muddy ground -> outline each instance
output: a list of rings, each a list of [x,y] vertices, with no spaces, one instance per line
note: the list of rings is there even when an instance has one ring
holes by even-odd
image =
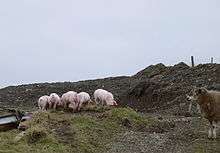
[[[189,105],[185,98],[185,94],[189,92],[193,86],[205,86],[210,89],[220,90],[220,64],[201,64],[192,68],[182,62],[176,65],[168,67],[162,64],[152,65],[132,76],[113,77],[109,78],[76,82],[50,83],[32,84],[28,85],[12,86],[0,89],[0,109],[17,108],[28,111],[37,109],[36,102],[40,96],[54,92],[61,94],[69,90],[74,90],[78,92],[85,91],[92,95],[95,89],[102,88],[106,89],[112,92],[121,106],[128,106],[133,108],[146,116],[152,116],[161,120],[161,124],[154,125],[148,130],[129,131],[117,137],[115,141],[109,144],[110,148],[109,153],[138,153],[151,152],[155,153],[166,152],[175,153],[179,152],[190,153],[204,153],[202,152],[216,153],[220,152],[220,131],[218,134],[218,139],[214,140],[209,140],[207,137],[208,122],[200,116],[203,116],[197,112],[194,104],[193,111],[190,115],[187,111]]]

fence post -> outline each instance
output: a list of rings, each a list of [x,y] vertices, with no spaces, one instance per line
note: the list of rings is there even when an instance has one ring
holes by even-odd
[[[211,64],[215,63],[214,62],[214,60],[212,56],[211,58]]]
[[[195,57],[191,56],[191,62],[193,68],[194,66],[194,58]]]

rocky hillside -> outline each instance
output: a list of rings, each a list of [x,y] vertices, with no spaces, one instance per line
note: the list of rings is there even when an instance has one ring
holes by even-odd
[[[36,101],[42,95],[54,92],[61,94],[69,90],[74,90],[78,92],[85,91],[92,95],[95,89],[102,88],[109,90],[113,93],[122,106],[129,106],[135,108],[108,108],[96,107],[77,113],[72,114],[64,111],[50,111],[37,114],[29,123],[31,126],[22,137],[17,137],[22,134],[17,129],[5,132],[0,132],[0,143],[0,152],[32,152],[47,153],[68,152],[96,153],[100,152],[115,153],[142,153],[146,152],[157,153],[220,153],[220,133],[215,141],[207,139],[208,121],[200,116],[202,114],[193,114],[186,116],[188,105],[185,99],[185,94],[189,92],[193,86],[205,86],[209,89],[220,90],[220,64],[202,64],[192,68],[184,63],[179,64],[168,67],[162,64],[152,65],[132,76],[126,76],[76,82],[52,83],[32,84],[28,85],[12,86],[0,89],[0,113],[5,111],[5,108],[17,108],[30,111],[36,109]],[[134,109],[140,110],[144,112],[136,112]]]
[[[177,110],[173,112],[179,112],[187,110],[185,107],[186,105],[185,95],[191,90],[193,86],[199,87],[204,86],[210,89],[220,90],[220,64],[202,64],[195,67],[190,67],[184,63],[180,63],[173,66],[167,67],[162,64],[158,64],[147,68],[141,71],[132,77],[140,80],[138,83],[133,85],[123,96],[123,102],[133,107],[137,108],[141,110],[148,110],[159,111],[162,109],[175,108]]]
[[[144,111],[157,111],[173,109],[173,113],[178,112],[181,110],[185,111],[186,107],[185,94],[190,91],[192,86],[206,86],[211,89],[220,89],[220,64],[201,64],[192,68],[182,62],[173,66],[166,66],[162,64],[152,65],[132,76],[127,76],[115,77],[93,80],[74,82],[52,83],[45,83],[25,85],[15,86],[11,86],[1,89],[0,90],[0,107],[19,107],[25,109],[31,108],[35,109],[37,99],[42,95],[48,94],[52,92],[55,92],[61,95],[63,93],[69,90],[74,90],[78,92],[85,91],[92,95],[95,89],[102,88],[106,89],[112,92],[121,105],[127,105],[139,110]]]

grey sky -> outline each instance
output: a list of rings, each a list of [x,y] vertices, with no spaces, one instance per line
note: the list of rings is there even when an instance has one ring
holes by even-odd
[[[181,61],[188,62],[190,55],[196,56],[196,63],[207,62],[211,56],[215,57],[215,62],[220,62],[220,0],[18,0],[0,1],[0,68],[1,72],[0,87],[10,85],[40,82],[69,81],[73,81],[120,75],[131,75],[151,64],[155,64],[161,62],[167,64],[174,64]]]

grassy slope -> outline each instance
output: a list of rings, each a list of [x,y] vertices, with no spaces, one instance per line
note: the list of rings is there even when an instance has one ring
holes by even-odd
[[[73,114],[61,112],[40,112],[35,114],[33,120],[28,124],[32,127],[27,130],[26,135],[18,142],[14,142],[14,138],[20,132],[16,130],[0,133],[0,152],[5,153],[14,152],[21,153],[19,152],[26,153],[36,152],[47,153],[60,152],[64,153],[69,152],[83,153],[104,152],[108,149],[106,145],[115,139],[119,133],[123,133],[130,128],[136,128],[145,126],[149,125],[152,121],[152,119],[148,119],[141,116],[133,110],[129,108],[115,108],[110,110],[100,109],[96,109],[96,111],[92,113],[91,112],[87,113]]]
[[[13,152],[22,153],[54,153],[58,152],[67,153],[67,152],[84,153],[107,152],[112,147],[117,149],[117,143],[122,142],[127,153],[130,151],[131,141],[132,140],[133,145],[137,145],[137,147],[150,148],[155,150],[154,153],[158,152],[155,146],[159,148],[162,144],[164,149],[169,149],[166,151],[172,151],[168,147],[179,148],[178,152],[193,153],[218,153],[220,149],[220,137],[216,140],[207,140],[207,130],[208,124],[206,120],[193,117],[191,122],[175,122],[171,121],[167,122],[165,117],[163,122],[159,121],[153,117],[145,117],[149,115],[142,116],[130,108],[115,108],[111,109],[107,108],[93,108],[88,111],[84,111],[80,113],[73,114],[59,111],[60,112],[39,112],[35,114],[33,120],[27,124],[31,126],[24,137],[18,142],[14,142],[14,138],[19,134],[19,130],[14,130],[0,133],[0,153],[15,153]],[[161,136],[161,135],[165,136],[168,142],[164,142],[156,139],[158,135]],[[156,141],[153,144],[149,143],[151,138]],[[125,137],[120,137],[127,133],[132,133]],[[160,133],[161,129],[169,132]],[[121,141],[121,139],[128,139],[128,141],[125,140]],[[153,134],[155,131],[159,133]],[[172,140],[170,144],[168,143]]]

